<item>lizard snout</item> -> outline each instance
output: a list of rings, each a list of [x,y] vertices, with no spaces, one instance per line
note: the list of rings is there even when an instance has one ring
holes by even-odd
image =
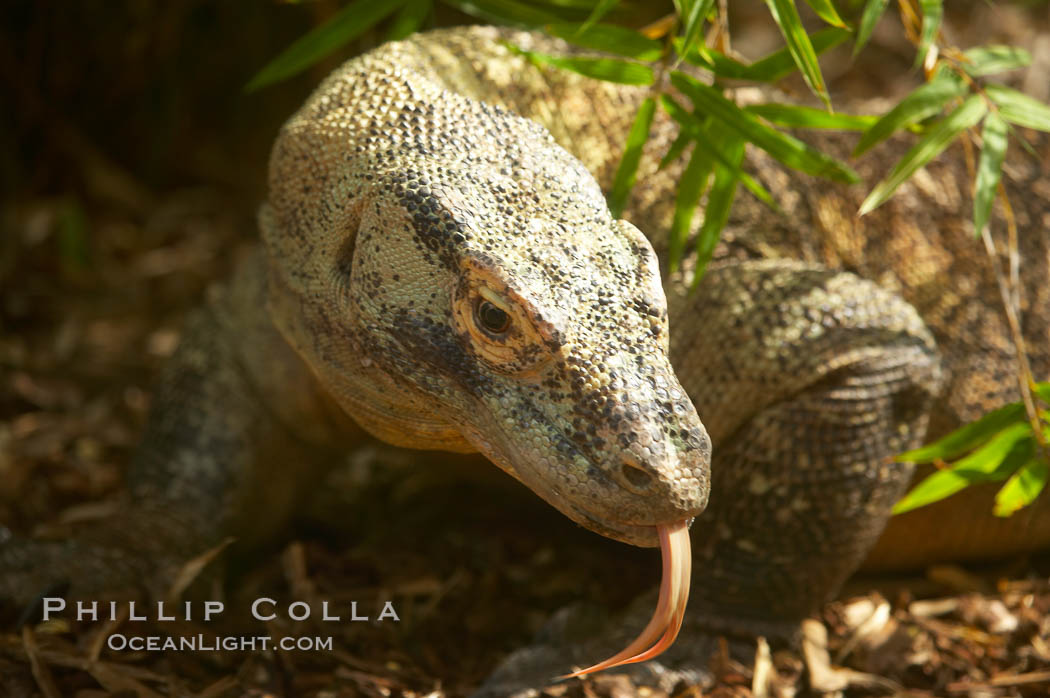
[[[643,446],[635,441],[629,448],[610,455],[604,470],[612,488],[593,513],[609,524],[620,524],[632,527],[653,527],[696,517],[703,512],[708,501],[710,457],[710,440],[702,424],[698,421],[687,430],[685,439],[680,437],[681,432],[665,433],[661,440],[654,439]]]
[[[628,451],[621,454],[619,466],[611,468],[610,475],[617,484],[632,495],[650,500],[645,508],[653,517],[652,525],[696,516],[705,508],[707,500],[707,475],[709,467],[709,440],[705,430],[688,451],[671,451],[671,457],[649,461],[639,458],[634,452]]]
[[[696,517],[706,508],[709,492],[710,440],[702,425],[692,429],[688,443],[667,447],[663,455],[640,460],[634,452],[629,451],[624,454],[620,466],[613,471],[612,476],[624,489],[643,500],[642,510],[645,515],[636,523],[656,526],[679,520]]]

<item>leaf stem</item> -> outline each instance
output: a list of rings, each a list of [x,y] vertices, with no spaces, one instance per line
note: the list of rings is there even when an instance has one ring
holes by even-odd
[[[1016,222],[1003,185],[1000,181],[999,188],[1000,200],[1003,204],[1008,231],[1008,256],[1010,267],[1010,279],[1006,278],[999,263],[997,250],[988,225],[981,232],[981,236],[993,267],[1014,345],[1018,370],[1016,376],[1027,416],[1043,459],[1050,465],[1050,447],[1043,433],[1035,403],[1033,392],[1034,382],[1026,350],[1026,346],[1020,323],[1018,283],[1019,257],[1017,247],[1017,235]]]

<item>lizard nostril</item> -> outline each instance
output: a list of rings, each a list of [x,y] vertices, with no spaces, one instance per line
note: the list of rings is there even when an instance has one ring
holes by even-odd
[[[653,476],[643,468],[629,456],[625,456],[620,467],[621,483],[630,490],[637,494],[642,494],[651,488],[654,482]]]

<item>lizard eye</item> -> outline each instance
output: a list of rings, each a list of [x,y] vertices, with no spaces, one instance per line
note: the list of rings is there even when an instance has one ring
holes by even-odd
[[[508,287],[493,273],[490,285],[484,277],[475,272],[462,281],[454,290],[452,313],[455,331],[459,338],[489,369],[501,374],[521,376],[538,371],[549,356],[541,336],[534,323],[535,311],[526,298]]]
[[[475,308],[475,319],[480,328],[490,333],[500,335],[508,330],[511,322],[511,319],[508,313],[488,300],[480,299]]]

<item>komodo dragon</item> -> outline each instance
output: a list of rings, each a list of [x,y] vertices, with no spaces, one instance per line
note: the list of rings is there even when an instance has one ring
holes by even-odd
[[[578,523],[604,535],[642,546],[657,543],[657,528],[688,520],[705,510],[712,441],[711,505],[694,523],[694,576],[688,628],[774,632],[816,610],[863,561],[912,473],[890,456],[983,411],[1015,398],[1014,362],[989,263],[967,229],[969,179],[958,151],[931,165],[886,206],[858,221],[859,190],[807,181],[757,154],[750,164],[788,213],[781,217],[742,197],[696,295],[688,296],[682,278],[657,275],[681,164],[657,172],[657,157],[675,135],[674,123],[658,116],[626,220],[611,220],[603,198],[643,91],[536,67],[501,42],[554,53],[570,49],[541,35],[475,27],[431,32],[381,47],[334,72],[284,127],[272,152],[269,197],[260,214],[264,250],[241,267],[230,285],[189,321],[181,346],[161,380],[143,442],[128,478],[129,513],[78,540],[61,544],[12,541],[0,553],[0,596],[24,599],[64,576],[85,589],[139,580],[161,562],[175,565],[231,534],[247,545],[271,537],[362,430],[398,446],[481,452]],[[1050,544],[1050,506],[1038,505],[1005,522],[990,518],[988,504],[961,500],[899,519],[911,536],[884,538],[870,562],[883,567],[1033,549]],[[1009,158],[1006,181],[1022,232],[1024,327],[1036,375],[1050,375],[1050,179],[1046,174],[1048,140],[1035,141],[1041,160]],[[859,165],[869,178],[900,152],[892,147]],[[844,137],[819,137],[820,148],[845,154]]]

